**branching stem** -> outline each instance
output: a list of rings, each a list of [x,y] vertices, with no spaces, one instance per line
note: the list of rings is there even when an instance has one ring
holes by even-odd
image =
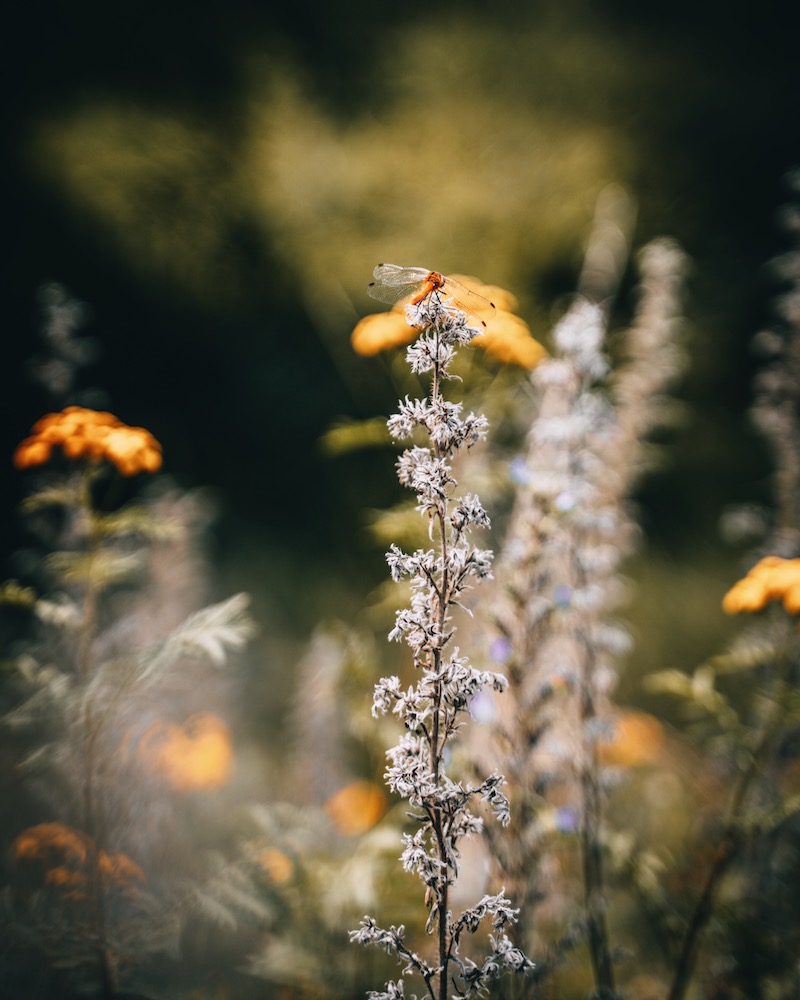
[[[430,1000],[485,995],[489,982],[505,970],[527,971],[532,964],[512,945],[502,929],[517,916],[503,892],[485,897],[454,921],[450,912],[451,886],[457,874],[458,839],[481,829],[482,820],[468,808],[472,799],[484,798],[500,822],[507,823],[508,803],[499,787],[504,781],[496,772],[478,786],[466,788],[446,775],[446,746],[460,728],[458,719],[481,688],[505,689],[505,679],[493,672],[475,670],[457,650],[447,657],[444,651],[454,632],[449,619],[451,609],[460,606],[471,577],[488,578],[493,553],[466,545],[465,535],[470,527],[487,527],[490,521],[476,496],[452,497],[456,483],[449,463],[456,451],[486,435],[486,419],[472,414],[462,420],[459,405],[446,402],[440,393],[456,345],[469,343],[477,331],[466,325],[464,314],[444,305],[435,293],[408,321],[424,329],[417,343],[408,349],[408,357],[414,371],[432,373],[428,399],[400,402],[400,412],[389,420],[390,431],[398,438],[410,438],[418,428],[427,432],[428,446],[407,448],[398,462],[398,478],[417,493],[417,509],[427,516],[432,551],[407,555],[394,544],[387,555],[395,578],[412,576],[411,608],[398,610],[390,639],[403,639],[410,645],[419,680],[416,686],[404,692],[398,677],[385,678],[375,687],[373,714],[395,711],[405,723],[406,735],[386,753],[391,762],[385,777],[391,789],[410,800],[421,824],[413,836],[407,833],[402,865],[422,878],[429,917],[426,926],[437,959],[430,964],[410,954],[402,943],[402,928],[382,929],[368,916],[350,937],[363,943],[385,946],[407,961],[405,972],[417,971],[424,980]],[[481,966],[459,955],[459,941],[465,929],[474,934],[488,915],[493,919],[492,949]],[[387,993],[372,994],[385,1000],[405,995],[402,980],[387,984]]]
[[[690,983],[698,954],[701,934],[713,914],[716,893],[723,878],[734,861],[742,844],[741,812],[756,775],[779,730],[786,712],[786,704],[789,687],[787,676],[789,663],[785,660],[782,664],[784,675],[777,680],[771,710],[764,718],[759,736],[747,766],[743,769],[733,789],[724,815],[722,836],[686,929],[679,951],[668,1000],[682,1000]]]

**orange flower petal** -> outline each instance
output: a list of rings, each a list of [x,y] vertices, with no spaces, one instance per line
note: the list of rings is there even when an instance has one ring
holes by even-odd
[[[410,343],[418,336],[419,330],[409,325],[401,312],[390,311],[364,317],[357,325],[351,335],[351,344],[355,352],[363,356],[371,356],[386,350]]]
[[[266,848],[259,852],[258,861],[268,874],[272,882],[279,884],[288,881],[294,872],[294,863],[286,854],[274,848]]]
[[[233,766],[233,749],[229,729],[223,721],[210,714],[201,714],[190,717],[183,725],[161,721],[152,724],[141,737],[136,754],[150,771],[159,775],[179,791],[195,791],[218,788],[228,782]]]
[[[66,457],[72,459],[76,459],[88,454],[91,449],[91,440],[81,435],[74,434],[64,440],[62,445],[62,449]]]
[[[503,364],[516,364],[529,370],[533,368],[547,356],[547,352],[543,346],[531,336],[529,327],[522,319],[506,311],[498,310],[495,315],[482,314],[487,324],[486,329],[472,340],[473,345],[481,347]]]
[[[98,867],[109,882],[118,886],[130,885],[133,881],[144,882],[146,878],[141,868],[121,851],[109,856],[106,852],[101,851],[98,860]]]
[[[760,560],[742,580],[738,581],[723,599],[723,609],[731,614],[741,611],[759,611],[772,600],[782,600],[785,608],[790,613],[800,613],[800,559],[786,559],[775,556],[769,556]]]
[[[47,883],[59,886],[76,886],[82,884],[85,880],[83,874],[63,866],[58,866],[46,872],[45,879]]]
[[[106,458],[117,466],[122,474],[128,476],[134,475],[141,471],[155,471],[161,464],[160,446],[149,432],[142,428],[120,426],[109,431],[103,438],[103,449]]]
[[[664,733],[662,725],[655,717],[643,712],[631,712],[623,715],[614,721],[614,731],[610,740],[598,742],[598,758],[602,763],[620,766],[634,767],[645,766],[658,760],[664,745]]]
[[[12,855],[18,859],[34,860],[45,858],[55,853],[72,858],[81,863],[86,860],[88,839],[85,835],[58,822],[51,822],[36,825],[27,829],[16,838],[12,846]]]
[[[36,437],[30,437],[21,442],[15,451],[13,457],[13,463],[16,468],[22,469],[45,463],[49,460],[52,448],[51,444]]]
[[[744,611],[754,612],[762,609],[768,602],[770,598],[769,591],[762,581],[754,577],[746,577],[738,582],[727,592],[722,601],[723,610],[728,614],[735,614]]]
[[[800,583],[795,583],[787,588],[783,595],[783,604],[786,611],[791,614],[800,614]]]
[[[337,828],[346,835],[357,835],[365,832],[374,826],[385,813],[387,806],[387,797],[384,788],[371,782],[363,781],[355,781],[341,789],[327,800],[324,808]]]

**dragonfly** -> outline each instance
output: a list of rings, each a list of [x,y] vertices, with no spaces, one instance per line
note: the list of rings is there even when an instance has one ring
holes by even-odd
[[[417,305],[434,292],[438,292],[446,300],[469,316],[474,317],[485,327],[486,323],[481,317],[481,313],[492,313],[495,309],[494,303],[455,279],[439,272],[420,267],[408,267],[380,262],[373,270],[374,281],[370,283],[367,290],[370,296],[385,303],[393,305],[405,299],[412,305]]]

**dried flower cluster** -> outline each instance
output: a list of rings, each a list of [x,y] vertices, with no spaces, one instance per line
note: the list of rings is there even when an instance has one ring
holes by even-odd
[[[403,974],[420,976],[430,1000],[446,1000],[453,982],[458,996],[478,996],[502,971],[526,971],[532,964],[506,937],[506,928],[518,915],[503,891],[485,897],[456,917],[450,910],[450,891],[459,871],[459,846],[463,837],[481,832],[484,822],[475,810],[483,803],[504,826],[509,821],[509,804],[502,790],[503,778],[496,772],[474,785],[456,780],[446,772],[447,747],[458,735],[473,698],[483,689],[504,690],[507,681],[499,674],[474,669],[451,643],[455,632],[451,614],[471,585],[491,577],[492,552],[473,546],[468,537],[475,528],[488,528],[489,518],[476,495],[455,496],[454,456],[486,436],[487,419],[471,412],[463,417],[461,404],[445,400],[442,389],[457,348],[474,340],[476,330],[466,325],[466,315],[444,302],[435,290],[406,311],[409,325],[422,333],[408,349],[407,358],[414,373],[430,373],[431,383],[427,399],[404,399],[388,425],[393,437],[428,441],[405,449],[398,462],[398,479],[417,494],[417,511],[428,520],[432,548],[406,553],[393,544],[387,556],[393,579],[411,581],[411,606],[398,611],[390,639],[409,644],[418,683],[406,688],[397,676],[384,678],[374,688],[373,715],[393,713],[406,729],[398,744],[388,751],[387,782],[391,791],[408,801],[416,829],[404,835],[403,868],[420,876],[430,913],[425,930],[437,940],[432,959],[421,956],[406,941],[404,926],[383,929],[367,916],[351,939],[385,948],[403,964]],[[461,953],[464,936],[476,932],[485,919],[491,927],[491,953],[478,964]],[[387,983],[385,991],[371,993],[372,1000],[388,1000],[406,995],[403,978]]]
[[[628,337],[629,362],[609,388],[610,367],[604,354],[606,316],[601,306],[579,297],[554,330],[554,357],[542,363],[531,376],[538,398],[526,458],[516,460],[511,470],[519,490],[498,573],[504,588],[497,607],[498,658],[506,663],[511,695],[498,726],[503,763],[515,800],[513,837],[496,830],[491,839],[494,853],[520,906],[524,945],[556,956],[580,939],[587,937],[596,985],[605,996],[614,994],[614,976],[605,921],[601,845],[602,764],[613,761],[616,719],[624,719],[609,701],[616,679],[615,661],[630,648],[629,635],[612,617],[622,595],[617,569],[635,539],[635,526],[625,506],[630,487],[642,464],[641,438],[656,421],[664,387],[674,376],[680,358],[674,347],[675,296],[682,270],[680,253],[668,243],[651,245],[642,258],[644,292],[639,313]],[[561,867],[555,856],[563,850],[565,837],[574,847],[580,879],[562,881],[555,893],[548,874]]]
[[[775,465],[774,488],[774,522],[770,550],[778,555],[795,556],[800,550],[800,394],[800,168],[795,168],[785,178],[792,200],[783,208],[781,222],[791,240],[789,249],[769,262],[773,276],[782,287],[774,302],[775,324],[755,336],[753,346],[770,360],[755,378],[755,399],[750,411],[751,419],[769,446]]]
[[[42,354],[31,359],[30,373],[34,380],[40,383],[51,398],[59,401],[84,399],[93,392],[76,390],[80,371],[95,360],[100,350],[93,338],[77,334],[91,313],[87,305],[71,296],[66,288],[55,282],[42,284],[37,291],[41,314],[41,323],[39,334],[45,349]]]
[[[33,434],[21,442],[14,454],[14,465],[21,469],[43,464],[49,460],[54,447],[59,446],[66,457],[72,460],[86,459],[94,464],[104,460],[113,464],[122,475],[130,477],[142,472],[153,472],[159,469],[162,461],[160,444],[145,428],[127,426],[110,413],[70,405],[62,411],[44,416],[32,428]]]

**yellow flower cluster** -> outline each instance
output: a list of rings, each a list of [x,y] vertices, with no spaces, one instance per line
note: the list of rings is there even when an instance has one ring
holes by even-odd
[[[220,788],[229,780],[233,767],[234,753],[229,729],[222,720],[208,713],[192,715],[183,725],[159,720],[151,724],[142,735],[137,748],[137,757],[150,771],[158,774],[176,789],[183,792]]]
[[[529,327],[522,319],[509,312],[501,311],[498,315],[487,319],[485,329],[471,341],[471,345],[481,347],[498,361],[504,364],[515,364],[528,370],[535,368],[547,355],[545,348],[531,336]]]
[[[355,352],[363,356],[372,356],[381,352],[410,343],[419,335],[420,330],[408,324],[402,307],[395,306],[391,311],[366,316],[361,319],[351,334],[351,344]]]
[[[648,713],[631,711],[623,714],[613,721],[613,731],[609,738],[598,743],[598,758],[602,764],[623,767],[641,767],[654,764],[658,761],[664,748],[665,736],[661,723]]]
[[[774,556],[764,558],[751,569],[745,577],[737,582],[724,596],[722,605],[725,613],[734,614],[744,611],[754,612],[763,609],[770,601],[781,600],[786,611],[792,614],[800,614],[800,559],[786,559]]]
[[[496,308],[468,315],[468,323],[485,322],[481,333],[472,340],[470,344],[481,347],[502,364],[515,364],[530,370],[546,357],[547,351],[531,335],[528,325],[513,312],[519,305],[512,294],[498,287],[485,285],[472,276],[452,275],[453,279],[494,304]],[[352,348],[360,355],[369,356],[410,343],[420,334],[420,329],[409,326],[405,314],[406,299],[399,302],[390,311],[366,316],[356,326],[351,335]]]
[[[331,820],[341,833],[347,836],[355,836],[366,832],[377,824],[386,811],[388,804],[386,793],[383,788],[371,782],[358,780],[351,783],[340,789],[325,802],[324,808]]]
[[[15,451],[13,460],[16,467],[22,469],[42,464],[48,461],[55,446],[60,446],[65,456],[73,460],[85,458],[93,462],[109,461],[125,476],[132,476],[142,472],[155,472],[162,463],[161,446],[145,428],[127,426],[111,413],[71,406],[58,413],[47,414],[34,425],[32,435],[22,441]]]
[[[280,884],[287,882],[294,873],[294,863],[286,854],[275,848],[268,847],[261,850],[258,855],[258,861],[265,870],[273,883]]]

